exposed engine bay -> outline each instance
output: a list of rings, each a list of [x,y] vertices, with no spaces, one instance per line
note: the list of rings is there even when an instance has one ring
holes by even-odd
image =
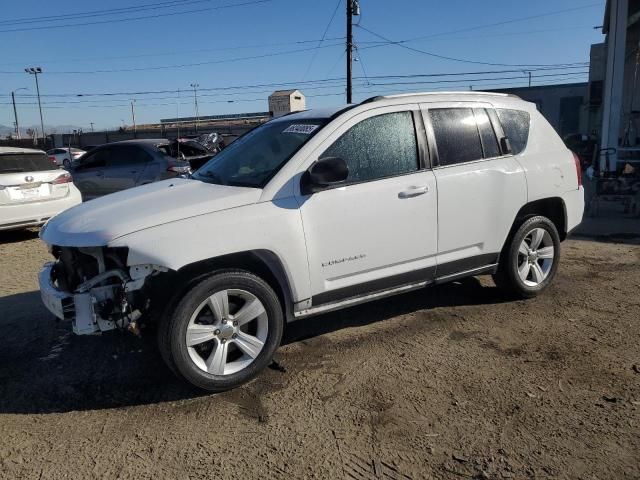
[[[148,278],[168,269],[153,265],[144,265],[126,266],[128,248],[86,247],[64,247],[52,246],[51,252],[57,261],[45,265],[40,274],[41,291],[43,300],[58,318],[72,321],[74,333],[83,335],[118,329],[127,330],[139,336],[139,320],[148,309],[150,302],[148,294],[143,288]]]

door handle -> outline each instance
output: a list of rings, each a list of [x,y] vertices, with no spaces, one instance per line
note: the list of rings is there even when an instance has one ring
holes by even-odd
[[[415,197],[427,193],[429,189],[425,184],[424,186],[412,186],[398,194],[398,197],[402,199]]]

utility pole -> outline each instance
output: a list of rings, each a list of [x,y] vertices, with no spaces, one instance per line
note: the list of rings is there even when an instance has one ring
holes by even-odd
[[[134,134],[134,138],[137,138],[137,130],[135,116],[135,100],[134,98],[131,102],[132,119]]]
[[[347,16],[346,39],[347,83],[346,100],[347,104],[352,104],[352,61],[353,39],[353,0],[346,0],[346,18]]]
[[[93,133],[94,131],[94,122],[90,122],[91,130]]]
[[[33,74],[35,76],[35,80],[36,86],[39,109],[41,124],[42,136],[44,142],[45,140],[45,135],[43,117],[40,96],[38,80],[38,74],[42,73],[42,67],[28,67],[30,68],[25,68],[25,72],[29,74]]]
[[[194,99],[195,113],[196,119],[195,130],[196,134],[198,133],[199,119],[199,114],[197,98],[197,89],[200,85],[196,83],[193,83],[189,85],[193,88],[194,94]]]
[[[13,106],[15,122],[15,129],[16,135],[18,140],[20,140],[20,137],[18,119],[16,106],[15,99],[15,91],[12,91],[11,93]]]

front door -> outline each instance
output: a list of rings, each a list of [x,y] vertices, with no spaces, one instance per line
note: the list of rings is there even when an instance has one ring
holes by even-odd
[[[307,196],[298,196],[307,246],[313,306],[336,302],[381,291],[415,284],[433,278],[437,248],[437,195],[434,173],[425,166],[423,125],[416,104],[375,109],[351,118],[330,135],[316,151],[313,158],[338,157],[346,161],[350,174],[344,185]]]

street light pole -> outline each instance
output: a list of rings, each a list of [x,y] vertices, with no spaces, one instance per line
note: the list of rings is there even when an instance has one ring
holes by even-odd
[[[134,132],[134,138],[137,138],[137,130],[135,116],[135,99],[131,100],[132,119]]]
[[[196,119],[195,132],[198,133],[199,119],[199,114],[197,96],[197,89],[200,85],[196,83],[193,83],[189,85],[193,88],[194,94],[194,103]]]
[[[25,68],[25,72],[29,74],[33,74],[35,76],[35,80],[36,86],[39,109],[41,124],[42,136],[44,142],[45,140],[45,135],[43,117],[40,96],[38,78],[38,74],[42,73],[42,67],[28,67],[30,68]]]

